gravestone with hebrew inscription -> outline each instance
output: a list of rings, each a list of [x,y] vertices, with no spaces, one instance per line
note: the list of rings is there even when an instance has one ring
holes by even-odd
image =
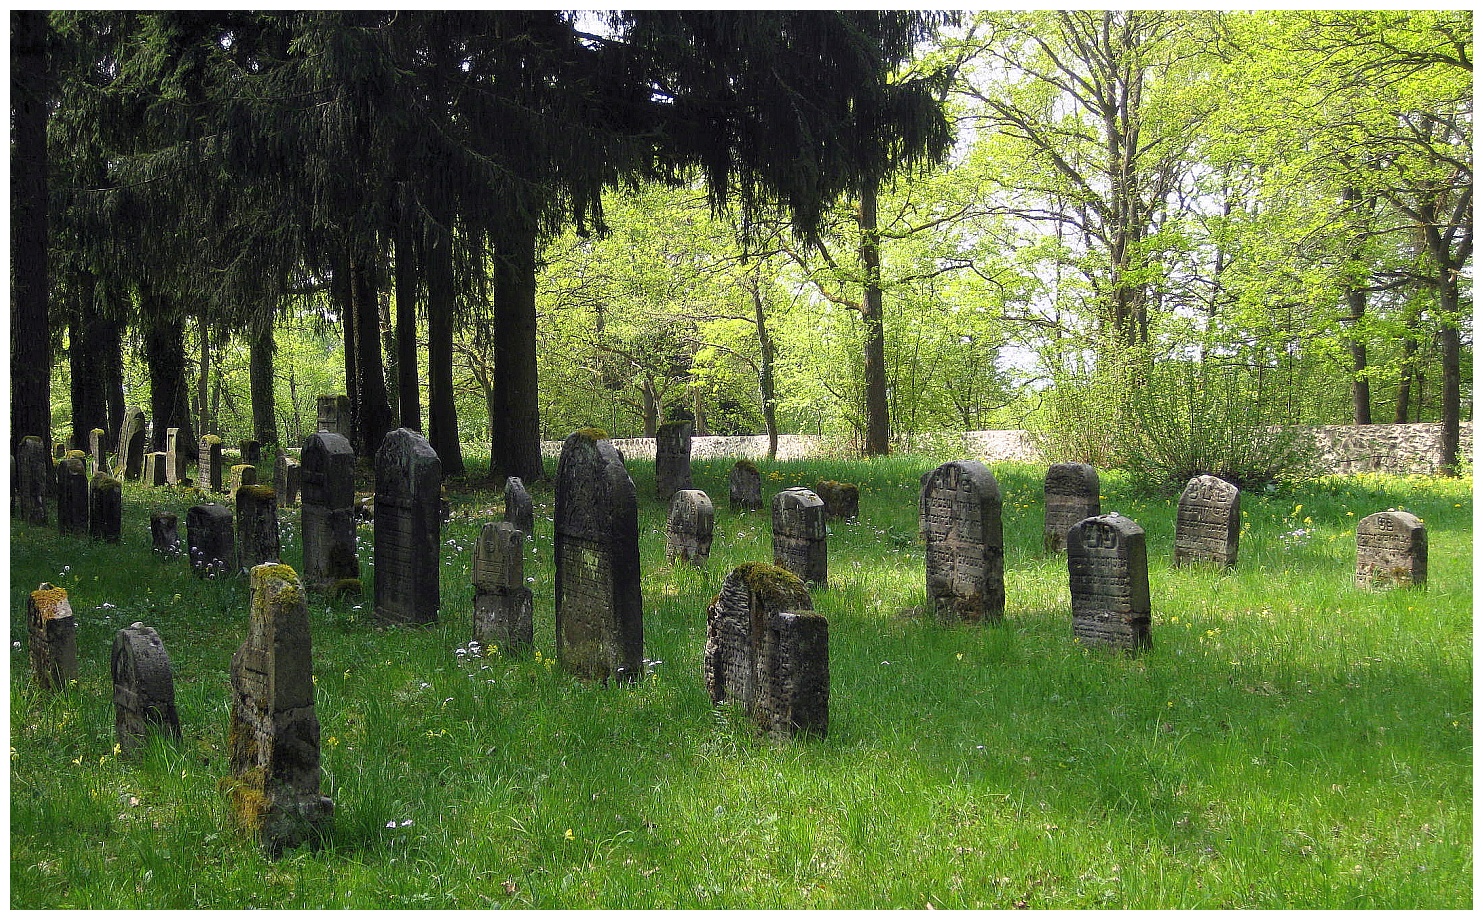
[[[298,504],[302,480],[302,469],[300,460],[292,455],[285,449],[280,449],[275,459],[274,470],[274,487],[279,507],[287,507]]]
[[[82,460],[75,458],[67,458],[58,463],[57,490],[57,515],[59,532],[63,535],[82,537],[88,535],[89,505],[89,485],[86,467]]]
[[[195,574],[204,577],[221,577],[236,573],[238,569],[232,511],[221,504],[207,503],[188,508],[186,520],[188,560]]]
[[[1202,475],[1191,479],[1181,494],[1177,508],[1173,561],[1176,567],[1203,563],[1222,567],[1235,566],[1238,557],[1240,526],[1240,490],[1234,485],[1214,476]]]
[[[405,427],[387,433],[375,457],[374,578],[375,617],[383,623],[420,625],[437,622],[440,604],[440,497],[443,470],[437,454],[422,435]]]
[[[728,477],[728,491],[731,510],[735,512],[757,511],[763,508],[761,475],[756,466],[747,460],[738,460],[733,466]]]
[[[301,469],[302,503],[301,507],[304,583],[310,590],[325,593],[360,592],[360,570],[356,541],[356,526],[354,506],[354,483],[355,457],[353,447],[345,437],[335,433],[321,431],[310,437],[303,448]]]
[[[1072,526],[1084,519],[1101,515],[1099,475],[1093,466],[1082,463],[1058,463],[1050,466],[1045,477],[1044,490],[1044,505],[1045,509],[1043,545],[1046,553],[1059,553],[1065,550],[1067,534]]]
[[[1071,528],[1066,539],[1074,635],[1081,643],[1125,649],[1139,649],[1150,645],[1151,607],[1144,531],[1138,524],[1121,515],[1114,513],[1083,520]]]
[[[693,424],[687,420],[660,425],[656,432],[656,499],[661,502],[669,503],[677,491],[693,488],[691,468],[691,456]]]
[[[235,497],[236,540],[239,570],[244,572],[262,564],[279,562],[281,551],[278,524],[276,492],[270,486],[254,484],[237,489]]]
[[[855,484],[830,480],[820,480],[817,484],[815,492],[824,504],[827,518],[857,520],[859,515],[859,490]]]
[[[1356,586],[1366,589],[1384,589],[1398,587],[1422,587],[1427,582],[1428,546],[1426,530],[1421,520],[1411,513],[1402,511],[1384,511],[1367,516],[1358,523],[1356,531]]]
[[[89,533],[92,540],[117,544],[121,539],[122,505],[121,483],[105,472],[99,472],[92,478],[89,489]]]
[[[504,649],[526,649],[533,644],[533,595],[524,578],[525,535],[514,525],[507,521],[484,524],[474,551],[472,566],[472,580],[474,588],[473,638],[487,648]]]
[[[691,489],[677,491],[671,503],[666,529],[666,560],[671,563],[678,559],[696,566],[703,566],[709,556],[713,539],[715,513],[712,502],[704,491]]]
[[[105,430],[100,428],[94,428],[89,432],[88,450],[92,460],[95,472],[112,473],[111,468],[108,463],[108,439]]]
[[[49,521],[48,505],[54,479],[53,461],[42,438],[35,436],[27,436],[21,439],[15,458],[18,481],[19,510],[21,519],[30,524],[43,525]]]
[[[1004,549],[1001,489],[991,471],[980,461],[954,461],[938,467],[928,478],[919,498],[920,531],[926,543],[926,584],[930,605],[940,623],[1000,621],[1005,610]]]
[[[128,407],[120,427],[117,448],[115,452],[115,474],[128,481],[139,480],[143,474],[147,420],[143,411],[135,407]]]
[[[347,395],[322,395],[317,397],[317,431],[338,434],[347,440],[351,439],[353,432],[352,418],[349,399]]]
[[[44,690],[62,690],[79,677],[76,646],[76,623],[66,590],[43,582],[28,598],[27,609],[29,651],[34,681]]]
[[[806,583],[820,588],[827,587],[827,525],[824,502],[812,491],[803,487],[795,487],[781,491],[774,496],[772,507],[773,524],[772,529],[773,557],[774,564],[795,574]]]
[[[152,552],[164,558],[173,558],[179,555],[181,550],[181,541],[179,535],[179,519],[175,513],[159,510],[151,511],[150,522]]]
[[[223,459],[222,442],[219,436],[211,433],[201,437],[198,448],[198,485],[201,490],[221,493],[225,491],[223,483]]]
[[[116,740],[122,752],[127,753],[145,744],[153,732],[178,741],[181,736],[170,661],[161,638],[155,629],[137,622],[117,631],[112,644],[111,665],[115,714]]]
[[[522,479],[518,477],[507,477],[504,488],[505,519],[528,537],[534,534],[534,516],[533,501],[524,486]]]
[[[636,489],[621,456],[603,431],[593,428],[572,433],[564,442],[558,466],[555,503],[556,633],[558,660],[567,672],[588,680],[639,680],[643,669],[643,629]]]

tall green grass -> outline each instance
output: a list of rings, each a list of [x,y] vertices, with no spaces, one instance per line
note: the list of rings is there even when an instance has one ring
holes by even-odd
[[[770,557],[768,515],[726,509],[726,462],[695,462],[696,482],[718,505],[713,555],[704,570],[666,566],[652,464],[630,463],[640,496],[647,675],[637,686],[586,686],[554,668],[551,490],[536,483],[537,531],[526,574],[535,578],[537,655],[471,657],[471,550],[481,523],[502,516],[498,492],[455,483],[453,522],[444,528],[442,620],[428,629],[374,627],[369,596],[310,603],[326,788],[338,807],[326,847],[269,862],[231,826],[217,783],[225,774],[229,660],[246,632],[247,580],[203,581],[149,553],[148,510],[156,504],[182,512],[197,499],[166,489],[127,488],[124,544],[105,547],[11,524],[11,905],[16,908],[503,907],[519,908],[812,907],[1460,908],[1472,904],[1471,496],[1467,482],[1370,476],[1319,480],[1292,491],[1244,495],[1241,560],[1233,572],[1170,568],[1175,501],[1137,497],[1126,477],[1103,473],[1104,510],[1128,514],[1148,531],[1154,648],[1136,657],[1083,648],[1071,641],[1065,558],[1041,553],[1041,467],[995,465],[1005,498],[1008,611],[1002,625],[944,628],[905,612],[926,602],[915,508],[920,473],[951,457],[760,464],[768,492],[829,477],[861,485],[861,521],[831,525],[830,586],[813,597],[830,622],[832,693],[829,738],[776,745],[758,740],[740,714],[710,705],[701,676],[706,606],[733,565]],[[155,743],[128,759],[115,756],[108,654],[113,631],[138,620],[159,629],[173,661],[184,740]],[[1426,520],[1432,553],[1428,588],[1369,594],[1353,588],[1354,523],[1368,512],[1403,507]],[[79,684],[61,695],[32,690],[25,647],[24,599],[43,580],[68,589],[78,620]],[[295,511],[284,544],[285,562],[302,561]],[[369,527],[361,529],[363,566],[369,571]]]

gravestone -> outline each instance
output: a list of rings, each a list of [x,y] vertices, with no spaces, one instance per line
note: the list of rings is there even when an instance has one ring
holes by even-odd
[[[707,610],[707,637],[704,655],[704,679],[713,703],[734,702],[754,719],[766,736],[784,738],[804,732],[827,735],[829,686],[827,620],[813,611],[807,587],[794,573],[762,563],[745,563],[726,577],[720,592]]]
[[[165,455],[165,477],[168,484],[173,485],[180,485],[187,477],[187,454],[185,445],[182,440],[179,428],[168,428],[166,432]]]
[[[715,515],[712,502],[702,490],[686,489],[675,493],[670,509],[666,529],[666,560],[672,564],[677,558],[696,566],[703,566],[709,556],[713,537]]]
[[[813,491],[803,487],[795,487],[776,493],[772,505],[773,526],[772,533],[774,565],[792,572],[807,583],[820,588],[827,587],[827,529],[825,505]]]
[[[173,513],[157,510],[152,512],[150,518],[152,551],[165,558],[173,558],[179,554],[181,546],[178,530],[178,516]]]
[[[284,564],[256,566],[250,573],[251,605],[248,635],[231,662],[231,703],[228,742],[232,777],[227,786],[234,818],[274,858],[289,848],[322,839],[329,830],[335,804],[321,793],[320,726],[315,712],[311,635],[305,596],[295,572]]]
[[[1043,545],[1046,553],[1058,553],[1065,550],[1067,534],[1073,525],[1087,518],[1101,516],[1099,475],[1092,465],[1080,463],[1056,463],[1047,470],[1044,486],[1044,505],[1045,509]]]
[[[155,629],[138,622],[116,632],[112,646],[111,665],[115,714],[116,740],[122,752],[127,753],[145,744],[152,731],[178,741],[181,736],[170,661],[160,637]]]
[[[578,677],[594,680],[639,680],[642,676],[643,633],[637,501],[634,485],[616,448],[601,429],[586,429],[572,433],[563,444],[558,467],[555,502],[556,626],[557,654],[563,668]]]
[[[756,466],[749,461],[739,460],[733,466],[728,477],[728,488],[730,505],[732,512],[757,511],[763,509],[761,476]]]
[[[76,623],[66,590],[43,582],[29,597],[27,607],[29,650],[34,680],[43,690],[62,690],[79,677],[76,648]]]
[[[214,434],[207,434],[200,439],[198,453],[198,477],[200,490],[221,493],[225,491],[223,485],[223,466],[222,443],[220,437]]]
[[[167,474],[166,452],[152,452],[145,455],[144,481],[147,486],[160,487],[168,485]]]
[[[108,464],[107,436],[105,430],[96,427],[89,432],[89,445],[88,449],[96,472],[111,473],[111,469]]]
[[[375,459],[375,508],[373,532],[375,615],[382,623],[429,624],[437,621],[440,604],[440,493],[442,478],[441,461],[424,437],[411,429],[399,428],[387,433]]]
[[[508,477],[504,487],[505,519],[527,536],[532,536],[534,524],[533,502],[519,477]]]
[[[1207,563],[1219,566],[1234,566],[1237,560],[1240,526],[1240,491],[1236,486],[1214,476],[1202,475],[1191,479],[1181,494],[1177,509],[1173,561],[1176,568],[1191,564]]]
[[[88,535],[89,507],[89,485],[86,467],[82,459],[68,458],[59,463],[57,487],[57,514],[59,531],[62,535],[82,537]]]
[[[36,436],[25,436],[21,441],[15,459],[17,472],[20,518],[29,524],[44,525],[48,522],[48,501],[54,477],[51,458],[42,439]]]
[[[824,504],[827,517],[848,520],[857,520],[859,515],[859,494],[857,485],[831,480],[822,480],[817,483],[815,492]]]
[[[228,486],[228,493],[234,495],[237,490],[245,485],[252,485],[257,483],[257,472],[255,466],[248,464],[231,465]]]
[[[300,460],[292,456],[284,449],[280,449],[275,459],[274,470],[274,487],[279,506],[284,507],[298,504],[301,485],[302,472]]]
[[[116,475],[122,474],[120,478],[131,481],[140,479],[143,472],[147,423],[146,417],[142,410],[134,407],[126,409],[124,418],[121,424],[115,453]]]
[[[1139,649],[1150,645],[1151,610],[1144,531],[1138,524],[1116,513],[1086,519],[1073,526],[1066,537],[1074,635],[1081,643],[1126,649]]]
[[[91,481],[89,492],[89,533],[92,540],[113,543],[120,543],[122,510],[121,501],[121,483],[105,472],[98,472]]]
[[[1363,589],[1382,589],[1411,586],[1423,587],[1427,580],[1428,544],[1426,530],[1421,520],[1411,513],[1400,511],[1384,511],[1367,516],[1358,523],[1356,531],[1356,585]]]
[[[349,398],[345,395],[322,395],[317,398],[317,431],[338,434],[348,441],[352,437],[353,429]]]
[[[360,570],[357,552],[354,501],[355,454],[350,442],[341,435],[330,432],[318,432],[306,441],[302,455],[302,529],[304,584],[309,590],[337,594],[343,591],[360,592]]]
[[[263,564],[280,562],[281,548],[279,539],[276,494],[270,486],[253,484],[238,489],[235,496],[236,541],[238,556],[238,572],[245,572]]]
[[[239,440],[239,453],[243,464],[255,466],[261,463],[261,442],[255,439],[248,438]]]
[[[474,589],[473,638],[487,648],[506,649],[525,649],[533,645],[533,596],[524,578],[525,535],[510,522],[484,524],[474,551],[472,566],[472,578]]]
[[[204,577],[217,577],[238,572],[235,534],[231,510],[220,504],[208,503],[191,507],[186,514],[188,558],[195,574]]]
[[[66,456],[67,448],[64,442],[60,441],[53,441],[53,460],[61,460]]]
[[[1005,609],[1004,550],[1001,490],[994,475],[982,462],[970,460],[947,463],[937,468],[928,478],[919,498],[920,530],[926,543],[926,584],[930,605],[940,623],[999,621]]]
[[[665,423],[659,426],[656,433],[656,499],[661,502],[669,503],[677,491],[693,488],[691,468],[692,423],[687,421]]]

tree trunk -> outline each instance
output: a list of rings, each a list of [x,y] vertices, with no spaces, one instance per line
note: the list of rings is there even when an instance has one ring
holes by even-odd
[[[1366,306],[1366,291],[1357,285],[1349,288],[1345,297],[1349,307],[1350,335],[1349,347],[1354,367],[1354,375],[1352,383],[1353,423],[1357,425],[1371,425],[1371,399],[1369,382],[1366,375],[1367,365],[1367,348],[1359,329],[1359,323],[1363,318]]]
[[[383,345],[383,353],[388,395],[388,401],[392,416],[400,422],[401,417],[399,391],[401,381],[399,351],[397,343],[398,327],[393,320],[391,310],[391,298],[381,294],[378,298],[379,318],[378,322],[379,338]],[[398,270],[394,268],[394,284],[400,280]]]
[[[1443,324],[1440,334],[1440,346],[1442,362],[1442,387],[1440,417],[1442,427],[1440,472],[1447,476],[1457,476],[1460,472],[1460,336],[1457,324],[1459,295],[1456,274],[1444,269],[1439,301]]]
[[[534,226],[509,229],[495,258],[495,369],[500,407],[497,429],[492,430],[491,477],[500,482],[506,476],[516,476],[528,483],[545,477],[540,452],[537,351],[536,270],[537,235]]]
[[[659,401],[652,379],[646,377],[640,385],[644,433],[644,437],[651,438],[657,437],[660,410]]]
[[[754,308],[760,355],[758,378],[764,423],[768,439],[768,460],[776,460],[778,441],[778,430],[776,416],[776,383],[774,373],[774,348],[766,321],[765,304],[760,291],[758,272],[753,272],[749,279]]]
[[[197,419],[201,434],[215,433],[216,427],[214,422],[210,398],[211,372],[211,327],[203,312],[197,319],[197,327],[199,339],[199,372],[197,384]]]
[[[703,389],[695,385],[692,389],[693,401],[693,414],[694,436],[709,436],[708,424],[705,412]]]
[[[360,395],[357,362],[356,314],[351,277],[352,273],[348,254],[342,250],[336,250],[331,257],[331,298],[341,319],[343,332],[343,347],[346,395],[349,402],[353,436],[351,440],[358,445]]]
[[[105,336],[104,321],[98,313],[95,297],[97,284],[95,276],[85,270],[78,275],[78,301],[71,321],[69,358],[71,383],[72,421],[71,447],[87,451],[90,432],[96,427],[108,432],[107,380],[105,374],[109,358]]]
[[[438,226],[429,227],[425,251],[426,264],[424,272],[428,291],[429,442],[440,459],[444,476],[464,473],[453,384],[453,335],[455,300],[450,222],[446,213]]]
[[[859,207],[859,222],[861,233],[859,255],[865,287],[861,310],[863,333],[866,431],[864,452],[866,456],[884,456],[890,452],[890,424],[884,344],[884,327],[882,293],[880,283],[880,247],[877,229],[877,205],[878,183],[868,180],[862,186]]]
[[[396,273],[396,321],[394,337],[394,350],[388,352],[395,355],[394,372],[388,369],[396,385],[396,413],[401,419],[400,426],[422,432],[422,422],[418,373],[416,309],[417,268],[414,253],[415,245],[406,231],[398,229],[395,245]]]
[[[180,428],[179,451],[187,453],[186,447],[194,443],[189,409],[191,388],[186,377],[184,321],[168,302],[149,292],[140,292],[145,332],[144,350],[148,365],[151,391],[151,422],[153,451],[166,450],[166,435],[169,428]]]
[[[272,317],[268,316],[255,322],[249,332],[249,376],[253,422],[253,437],[265,447],[278,445],[274,371],[274,360],[276,349]]]
[[[12,131],[11,188],[11,450],[13,454],[22,437],[34,435],[51,444],[50,376],[51,362],[49,317],[47,128],[49,81],[46,47],[48,27],[46,11],[27,10],[11,12],[11,127]]]
[[[378,300],[375,280],[377,273],[371,262],[374,253],[368,248],[352,258],[351,269],[352,297],[356,322],[356,366],[360,404],[357,420],[358,455],[373,459],[385,436],[394,426],[386,387],[379,332]]]

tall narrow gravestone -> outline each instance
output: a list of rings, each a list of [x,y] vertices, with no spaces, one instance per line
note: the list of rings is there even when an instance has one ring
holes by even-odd
[[[762,510],[763,505],[761,479],[760,473],[755,465],[745,460],[739,460],[733,466],[728,477],[728,491],[731,510],[737,512]]]
[[[207,490],[217,493],[223,492],[223,469],[222,442],[219,436],[212,434],[207,434],[200,439],[197,458],[199,487],[203,492]]]
[[[440,603],[440,565],[439,561],[441,462],[424,437],[411,429],[401,428],[387,433],[375,457],[374,574],[375,617],[385,623],[426,624],[437,622]]]
[[[714,508],[707,494],[700,490],[687,489],[676,492],[671,505],[666,528],[666,560],[672,564],[677,558],[696,566],[704,565],[709,556],[713,538],[714,522]]]
[[[352,421],[348,395],[322,395],[317,398],[317,431],[337,434],[349,441],[352,435]]]
[[[53,479],[52,460],[42,439],[35,436],[26,436],[21,440],[15,459],[17,468],[20,515],[25,522],[42,526],[48,522],[48,499],[50,492],[49,482]]]
[[[180,485],[187,477],[187,454],[179,428],[168,428],[166,432],[165,453],[165,477],[168,484],[173,485]]]
[[[510,522],[485,523],[475,547],[472,565],[472,578],[474,589],[473,638],[486,647],[502,649],[524,649],[533,644],[533,596],[524,579],[525,535]]]
[[[108,461],[107,436],[103,428],[95,428],[90,431],[89,436],[88,447],[93,463],[95,472],[112,473]]]
[[[643,632],[638,539],[639,534],[636,491],[620,455],[602,430],[588,429],[573,433],[564,442],[558,466],[555,503],[556,633],[558,659],[565,670],[581,678],[596,680],[636,680],[642,677]]]
[[[117,543],[121,541],[121,521],[122,517],[121,496],[121,483],[105,472],[100,472],[93,477],[89,491],[89,533],[92,540],[104,542]]]
[[[533,502],[519,477],[507,477],[504,488],[505,520],[512,524],[524,534],[531,537],[534,533],[534,523]]]
[[[159,510],[151,512],[150,522],[152,551],[161,557],[172,558],[179,555],[181,547],[179,535],[179,520],[176,514]]]
[[[1144,530],[1133,521],[1114,513],[1084,520],[1073,526],[1066,537],[1074,636],[1085,644],[1134,649],[1150,646],[1151,611]]]
[[[159,487],[168,485],[167,474],[166,452],[152,452],[145,455],[144,481],[148,486]]]
[[[349,441],[341,435],[329,432],[318,432],[306,441],[302,455],[302,530],[304,583],[310,590],[328,593],[350,590],[359,591],[360,570],[356,544],[356,527],[354,513],[354,451]]]
[[[820,498],[811,490],[800,486],[777,492],[772,503],[773,531],[772,535],[774,564],[795,574],[807,583],[821,588],[827,586],[827,530],[825,506]]]
[[[83,537],[88,535],[89,507],[89,486],[86,468],[82,459],[68,458],[58,463],[57,514],[59,531],[62,535]]]
[[[1043,545],[1046,553],[1058,553],[1065,550],[1067,534],[1072,526],[1085,518],[1101,516],[1099,475],[1093,466],[1081,463],[1057,463],[1049,467],[1044,484],[1044,503],[1045,511]]]
[[[825,736],[828,724],[829,681],[827,620],[813,612],[807,586],[791,572],[761,563],[746,563],[732,571],[707,611],[707,637],[704,655],[704,678],[714,705],[731,700],[752,716],[764,733],[777,739],[805,732]]]
[[[34,681],[44,690],[61,690],[78,677],[76,645],[76,624],[66,590],[43,583],[29,597],[27,607],[29,651]]]
[[[125,415],[120,427],[119,436],[115,453],[116,475],[125,480],[139,480],[143,472],[147,418],[141,409],[131,407],[125,410]]]
[[[667,423],[659,426],[656,433],[656,499],[666,503],[670,502],[677,491],[693,488],[691,468],[692,423],[687,421]]]
[[[974,622],[1001,620],[1005,609],[1004,552],[1001,491],[996,479],[983,463],[971,460],[946,463],[931,473],[920,495],[920,530],[926,542],[926,584],[930,602],[939,622]]]
[[[186,513],[187,541],[189,561],[196,575],[206,577],[219,577],[238,571],[234,529],[231,510],[219,504],[209,503],[191,507]]]
[[[237,490],[235,500],[236,539],[239,571],[247,571],[259,565],[279,562],[281,550],[278,528],[276,494],[271,487],[263,485],[249,485]]]
[[[1415,515],[1402,511],[1386,511],[1367,516],[1359,522],[1356,532],[1356,586],[1367,589],[1381,589],[1410,586],[1423,587],[1427,580],[1428,543],[1424,525]]]
[[[1240,528],[1240,491],[1236,486],[1214,476],[1203,475],[1192,478],[1181,494],[1177,510],[1173,557],[1175,567],[1206,562],[1218,566],[1234,566],[1237,560]]]
[[[126,753],[143,745],[152,731],[173,739],[181,737],[170,661],[160,637],[155,629],[138,622],[116,632],[112,645],[111,666],[114,693],[116,740],[122,751]]]
[[[234,817],[271,856],[277,856],[287,849],[322,838],[328,832],[334,808],[331,798],[321,795],[320,728],[315,711],[310,626],[304,592],[294,571],[286,565],[262,565],[250,571],[251,607],[248,636],[231,661],[231,707],[228,740],[232,779],[228,787]]]
[[[279,506],[287,507],[298,503],[302,476],[302,470],[300,461],[281,448],[275,459],[274,470],[274,488]]]

